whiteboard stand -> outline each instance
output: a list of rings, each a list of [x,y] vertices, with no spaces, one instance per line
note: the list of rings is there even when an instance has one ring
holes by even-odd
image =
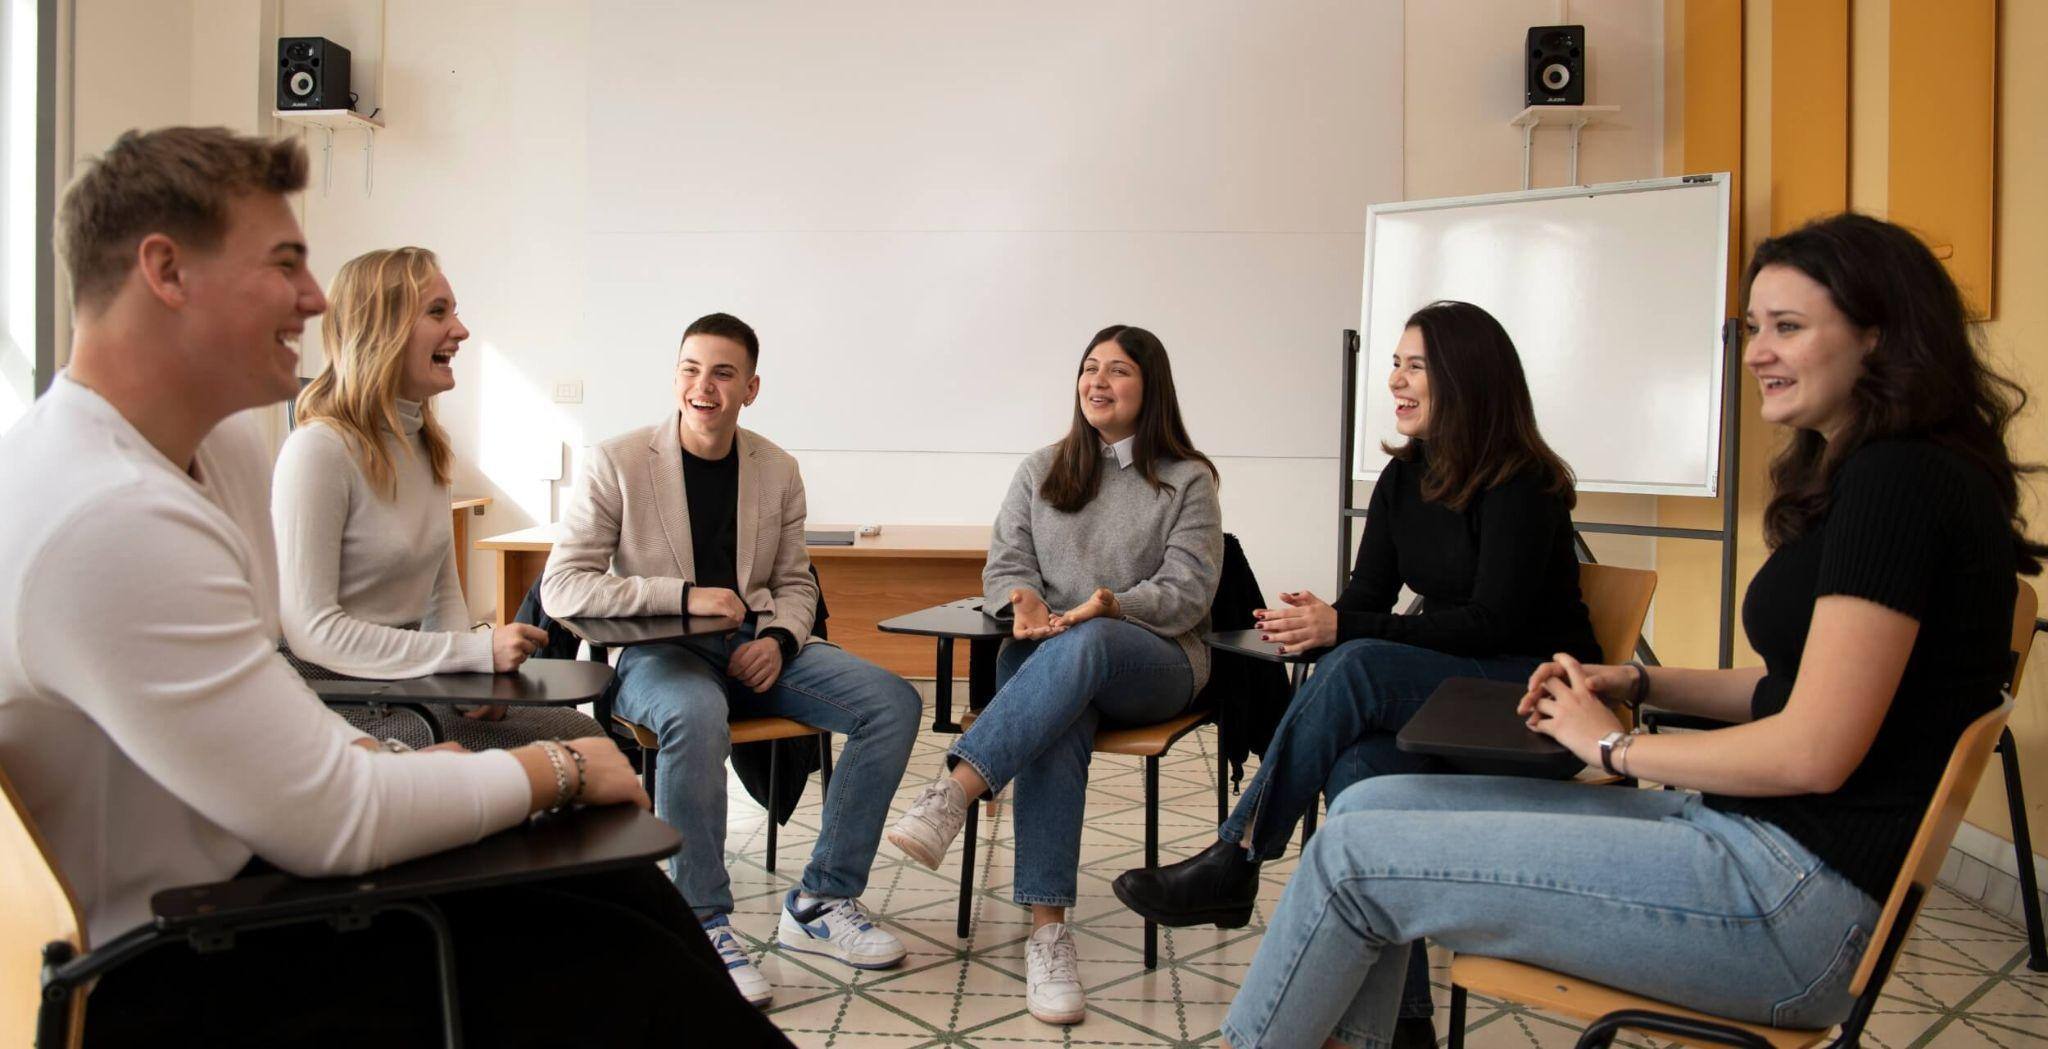
[[[1510,125],[1523,128],[1524,146],[1522,164],[1522,189],[1532,189],[1532,166],[1533,134],[1538,126],[1564,126],[1570,130],[1570,143],[1567,185],[1579,185],[1580,132],[1589,124],[1594,123],[1603,115],[1618,113],[1621,107],[1612,105],[1590,106],[1531,105],[1510,120]]]
[[[1724,367],[1721,428],[1722,448],[1719,494],[1722,500],[1722,523],[1717,530],[1599,522],[1574,522],[1574,545],[1582,562],[1595,561],[1582,533],[1600,533],[1719,542],[1721,546],[1720,599],[1718,665],[1725,670],[1733,665],[1738,499],[1740,484],[1740,356],[1738,342],[1739,320],[1726,318],[1722,330]],[[1360,334],[1347,328],[1342,335],[1340,435],[1337,593],[1342,593],[1349,579],[1353,548],[1351,522],[1368,516],[1366,508],[1353,505]],[[1651,666],[1659,663],[1647,641],[1638,640],[1637,656]]]

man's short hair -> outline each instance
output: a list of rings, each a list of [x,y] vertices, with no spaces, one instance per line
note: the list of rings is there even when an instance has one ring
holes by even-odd
[[[234,197],[261,192],[290,194],[306,187],[308,166],[305,150],[294,140],[242,136],[223,128],[170,127],[147,132],[129,130],[72,182],[65,194],[57,216],[56,249],[70,276],[74,306],[100,306],[113,297],[135,262],[136,245],[147,235],[160,232],[201,250],[217,248],[226,231],[228,207]]]
[[[755,331],[747,324],[734,316],[721,312],[703,316],[691,323],[683,334],[683,341],[694,335],[710,335],[725,338],[742,345],[747,351],[750,367],[758,367],[759,345]]]

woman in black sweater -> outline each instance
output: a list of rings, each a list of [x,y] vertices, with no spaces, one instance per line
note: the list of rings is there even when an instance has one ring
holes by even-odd
[[[1462,676],[1521,682],[1554,652],[1595,660],[1599,653],[1581,597],[1569,515],[1574,499],[1571,473],[1539,434],[1519,357],[1507,333],[1488,312],[1466,302],[1437,302],[1410,316],[1395,352],[1389,384],[1404,445],[1386,448],[1391,458],[1375,486],[1354,573],[1334,605],[1305,592],[1280,594],[1286,607],[1257,612],[1263,634],[1291,653],[1337,646],[1322,659],[1277,726],[1256,774],[1210,848],[1183,863],[1126,872],[1113,885],[1120,899],[1140,914],[1169,926],[1247,924],[1257,892],[1259,862],[1282,855],[1295,826],[1317,800],[1374,775],[1434,770],[1434,760],[1396,750],[1395,735],[1443,680]],[[1426,966],[1418,953],[1408,981],[1401,1043],[1434,1044]],[[1404,584],[1424,599],[1420,615],[1394,614],[1393,606]]]
[[[1383,1043],[1395,1019],[1395,981],[1413,942],[1426,936],[1457,950],[1520,959],[1713,1013],[1783,1026],[1822,1027],[1841,1021],[1852,1004],[1848,988],[1914,832],[1964,726],[1995,707],[2006,675],[2016,572],[2036,573],[2046,548],[2026,538],[2004,429],[2025,397],[1979,359],[1957,288],[1929,251],[1907,231],[1868,217],[1841,214],[1762,244],[1749,268],[1745,364],[1762,384],[1764,418],[1796,431],[1776,464],[1764,531],[1773,551],[1745,596],[1743,624],[1765,667],[1727,670],[1594,666],[1563,652],[1533,673],[1522,707],[1532,726],[1592,764],[1691,791],[1637,791],[1471,777],[1382,777],[1344,793],[1289,886],[1223,1029],[1232,1047]],[[1661,707],[1739,723],[1713,732],[1635,737],[1622,734],[1610,703],[1647,697]]]

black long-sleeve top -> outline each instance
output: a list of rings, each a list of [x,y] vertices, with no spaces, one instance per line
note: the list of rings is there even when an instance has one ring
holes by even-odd
[[[1420,453],[1412,460],[1391,459],[1375,485],[1355,566],[1346,588],[1333,604],[1338,613],[1338,639],[1380,638],[1456,655],[1483,657],[1519,656],[1546,659],[1560,651],[1593,663],[1602,657],[1578,586],[1578,567],[1565,493],[1545,492],[1546,480],[1534,470],[1477,494],[1462,512],[1424,499],[1421,488],[1427,460]],[[1413,615],[1394,614],[1392,607],[1404,585],[1423,597],[1423,611]]]

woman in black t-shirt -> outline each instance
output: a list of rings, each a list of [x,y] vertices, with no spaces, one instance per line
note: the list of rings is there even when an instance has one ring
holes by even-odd
[[[1731,670],[1590,666],[1563,652],[1534,672],[1522,707],[1532,726],[1592,764],[1693,791],[1643,791],[1469,777],[1383,777],[1340,796],[1289,886],[1223,1029],[1230,1046],[1382,1042],[1390,1035],[1408,944],[1427,936],[1456,950],[1523,960],[1722,1015],[1791,1027],[1838,1023],[1852,1005],[1848,987],[1916,827],[1963,728],[1996,705],[2006,675],[2016,572],[2035,573],[2048,549],[2026,538],[2018,506],[2018,474],[2003,435],[2024,394],[1986,366],[1972,343],[1959,291],[1933,255],[1905,229],[1847,213],[1764,242],[1749,265],[1745,364],[1762,386],[1764,419],[1795,430],[1772,470],[1774,494],[1764,521],[1772,554],[1749,587],[1742,620],[1765,667]],[[1709,733],[1624,737],[1609,704],[1629,698],[1739,724]]]

